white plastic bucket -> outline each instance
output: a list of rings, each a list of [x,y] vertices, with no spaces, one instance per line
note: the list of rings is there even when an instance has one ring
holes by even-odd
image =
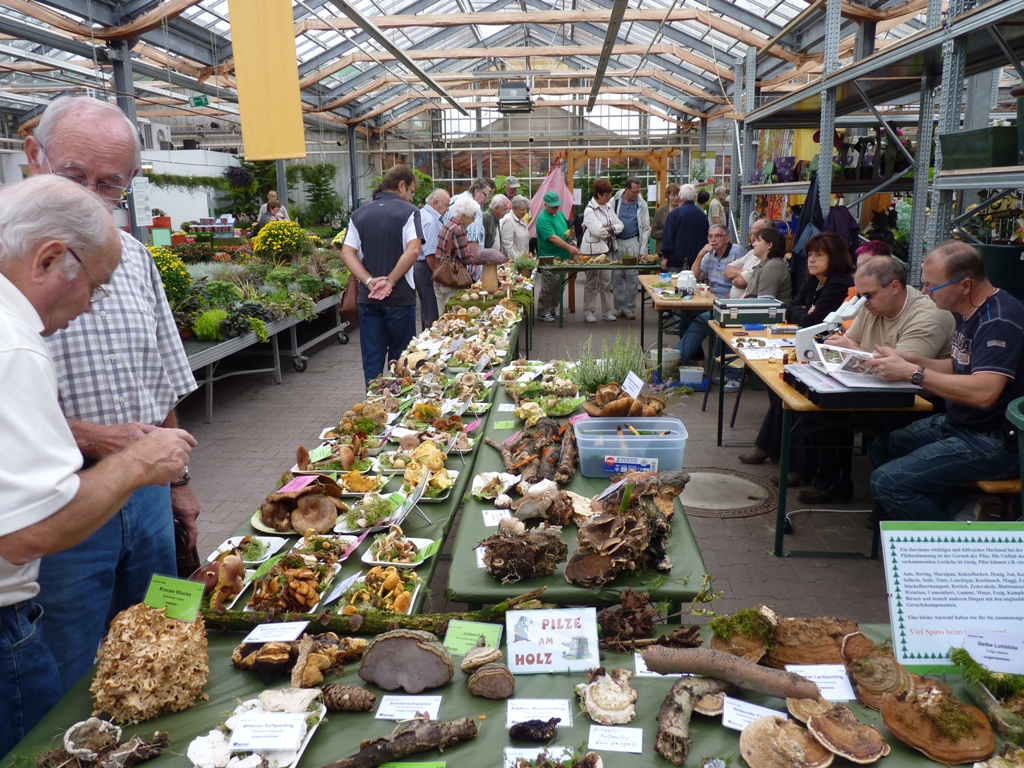
[[[671,347],[662,347],[662,368],[660,378],[661,381],[668,381],[676,378],[681,363],[679,350]],[[658,353],[656,348],[651,348],[647,354],[649,369],[656,370],[658,363]]]

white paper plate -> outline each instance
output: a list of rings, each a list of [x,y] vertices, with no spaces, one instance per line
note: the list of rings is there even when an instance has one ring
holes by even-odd
[[[371,541],[370,545],[361,557],[361,561],[369,565],[392,566],[403,568],[414,568],[426,562],[427,558],[411,563],[398,563],[391,561],[374,560],[372,552],[374,542]],[[406,540],[410,541],[417,546],[420,552],[435,541],[430,539],[407,537]]]
[[[375,487],[372,491],[364,492],[358,492],[350,491],[345,488],[340,475],[337,479],[338,484],[342,487],[342,497],[353,498],[361,498],[366,495],[366,493],[378,492],[386,486],[390,479],[390,477],[386,477],[382,475],[378,475],[375,477],[376,483]]]
[[[471,494],[478,499],[492,499],[505,492],[521,480],[521,475],[514,475],[507,473],[484,472],[476,475],[473,479],[471,485]],[[501,478],[502,484],[501,491],[492,496],[481,496],[480,491],[495,477]]]
[[[359,528],[351,529],[347,527],[344,514],[341,515],[333,530],[337,533],[358,535],[366,531],[372,532],[386,529],[395,524],[399,525],[403,522],[409,511],[404,504],[398,508],[396,516],[392,518],[367,528]],[[392,494],[386,494],[387,497]]]
[[[378,472],[385,475],[391,475],[404,473],[405,467],[400,469],[394,468],[385,468],[382,459],[385,457],[392,457],[399,451],[391,451],[380,454],[378,457]]]
[[[336,562],[331,567],[330,577],[327,580],[320,591],[321,598],[312,606],[305,610],[306,613],[313,613],[319,605],[324,595],[330,594],[329,593],[331,583],[340,571],[342,566],[340,562]],[[247,603],[243,610],[245,612],[255,612]],[[243,590],[244,593],[249,585],[253,583],[251,579]]]
[[[418,594],[422,586],[422,580],[420,580],[417,585],[413,593],[410,602],[410,606],[404,615],[413,615],[413,612]],[[339,601],[339,605],[335,612],[340,614],[343,607],[344,607]],[[395,565],[390,563],[386,565]]]
[[[256,536],[255,538],[266,544],[266,549],[264,555],[260,558],[256,560],[243,560],[246,565],[254,564],[257,565],[264,562],[276,553],[285,543],[287,539],[277,536]],[[213,562],[220,555],[232,549],[237,548],[244,536],[234,536],[227,539],[208,556],[207,562]]]
[[[328,475],[335,479],[341,473],[343,473],[347,470],[316,470],[312,469],[304,470],[300,470],[297,463],[290,470],[292,474],[299,475],[312,475],[317,474]],[[370,466],[365,470],[361,470],[362,474],[374,474],[378,473],[379,465],[375,456],[370,456]]]
[[[317,720],[307,731],[296,753],[295,759],[287,763],[283,763],[277,764],[276,768],[294,768],[299,762],[309,742],[321,723],[325,719],[327,712],[326,706],[322,705],[317,713]],[[258,699],[253,699],[242,702],[242,706],[252,707],[249,711],[263,711]],[[237,756],[257,754],[256,752],[242,751],[233,751],[232,755]],[[264,753],[259,753],[271,759],[275,752],[272,751]]]
[[[451,485],[447,488],[443,494],[435,497],[429,497],[424,494],[418,501],[418,503],[439,503],[449,499],[452,491],[457,483],[459,471],[455,470],[446,470],[453,481]],[[401,490],[407,495],[412,489],[408,492]]]

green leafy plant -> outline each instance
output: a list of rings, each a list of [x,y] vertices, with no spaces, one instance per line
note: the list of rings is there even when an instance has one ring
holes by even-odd
[[[270,339],[269,332],[265,323],[262,319],[255,317],[249,317],[248,322],[251,329],[256,335],[259,341],[266,344]]]
[[[277,267],[269,272],[265,277],[266,281],[281,288],[287,287],[295,279],[297,270],[293,267]]]
[[[219,280],[211,280],[206,282],[204,289],[204,293],[207,306],[214,308],[223,308],[242,298],[242,294],[238,287],[232,283]]]
[[[182,260],[175,254],[168,249],[156,246],[147,246],[160,273],[162,282],[168,301],[172,306],[188,297],[192,282],[192,278]]]
[[[536,268],[538,263],[536,259],[527,254],[524,254],[516,257],[513,263],[516,270],[532,270]]]
[[[614,344],[609,348],[607,337],[602,339],[600,355],[596,353],[593,344],[593,336],[588,336],[580,345],[577,357],[578,363],[573,373],[572,380],[585,392],[594,394],[599,386],[610,383],[622,383],[630,371],[640,377],[646,379],[648,374],[644,352],[637,337],[628,333],[623,340],[621,332],[617,332]]]
[[[304,218],[309,224],[316,225],[329,221],[336,214],[342,211],[342,203],[334,187],[334,180],[338,170],[332,163],[322,163],[314,165],[302,165],[298,166],[305,190],[307,204],[305,209]]]
[[[412,167],[412,171],[417,179],[417,185],[413,195],[413,202],[417,207],[421,207],[425,202],[427,197],[434,187],[434,183],[433,178],[422,172]],[[383,175],[380,175],[375,178],[373,183],[375,188],[379,188],[383,180]]]
[[[192,330],[198,340],[217,341],[222,339],[220,328],[221,324],[228,315],[227,311],[220,309],[212,309],[204,312],[197,317],[193,324]]]
[[[317,298],[323,290],[325,282],[315,275],[309,274],[304,274],[297,277],[296,282],[300,290],[304,293]]]

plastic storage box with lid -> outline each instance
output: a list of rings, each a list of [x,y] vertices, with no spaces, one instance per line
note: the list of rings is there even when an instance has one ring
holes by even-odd
[[[769,323],[774,324],[784,320],[785,312],[785,305],[779,300],[772,298],[751,298],[747,299],[715,299],[713,306],[713,320],[722,326],[734,326],[755,323]]]
[[[685,446],[688,436],[687,430],[680,420],[668,417],[593,418],[577,421],[574,426],[579,452],[581,474],[586,477],[600,478],[631,471],[677,471],[682,469]],[[634,428],[638,434],[634,434],[628,427]]]

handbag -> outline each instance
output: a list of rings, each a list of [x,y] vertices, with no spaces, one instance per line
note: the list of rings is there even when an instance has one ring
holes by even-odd
[[[201,564],[197,546],[189,546],[189,535],[184,523],[175,518],[174,523],[174,531],[177,573],[180,578],[186,579],[199,569]]]
[[[351,273],[343,293],[339,310],[342,320],[348,324],[351,328],[357,328],[359,324],[358,297],[358,280]]]
[[[433,281],[445,287],[458,288],[467,288],[472,285],[473,280],[466,267],[460,260],[447,256],[440,259],[432,274]]]

